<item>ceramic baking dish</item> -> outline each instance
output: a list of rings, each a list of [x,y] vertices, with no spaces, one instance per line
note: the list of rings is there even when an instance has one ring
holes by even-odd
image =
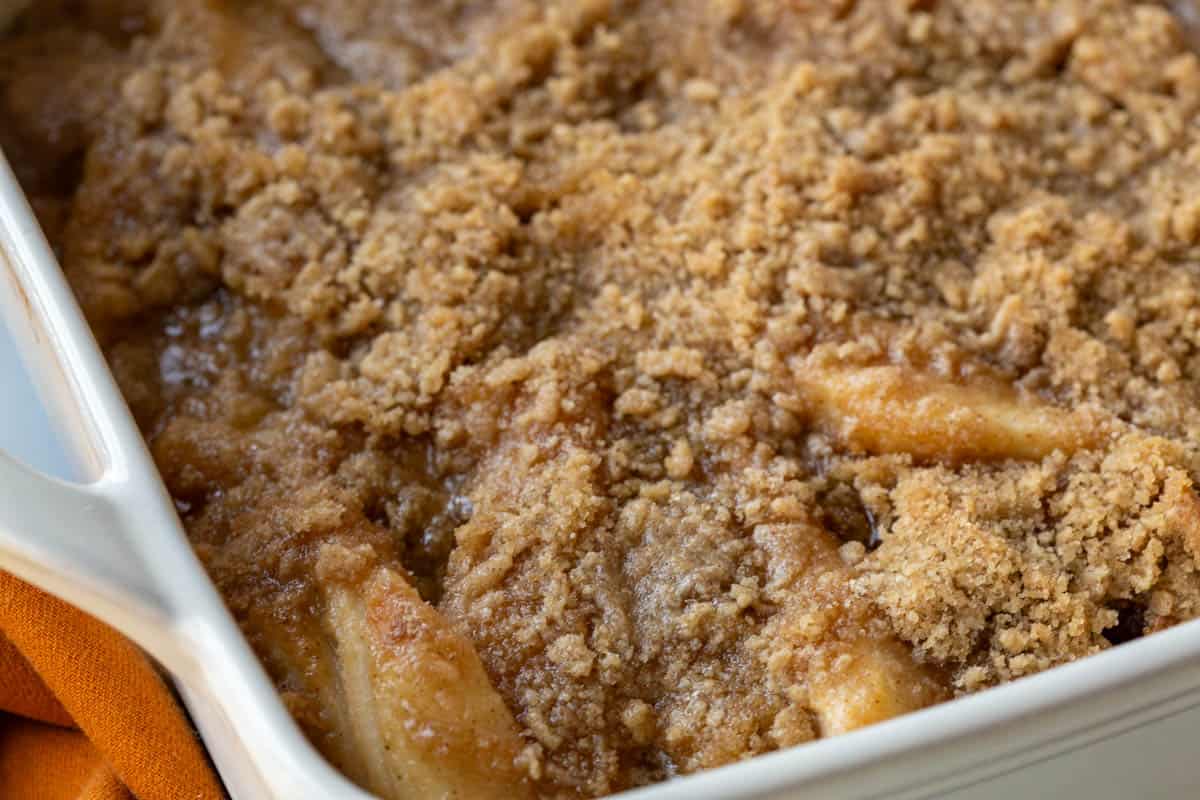
[[[159,661],[174,680],[229,791],[236,800],[367,797],[333,770],[302,737],[192,552],[163,485],[50,250],[6,162],[0,156],[0,309],[83,482],[70,483],[43,475],[0,453],[0,567],[48,590],[123,631]],[[1193,732],[1200,729],[1200,622],[1192,622],[1043,674],[859,731],[630,793],[641,800],[696,798],[915,798],[937,796],[972,798],[1069,795],[1092,798],[1191,796],[1193,778],[1200,779]]]

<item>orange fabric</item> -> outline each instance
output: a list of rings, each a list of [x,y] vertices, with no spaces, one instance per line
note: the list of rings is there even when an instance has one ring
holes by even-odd
[[[177,702],[155,668],[138,648],[100,621],[0,571],[0,798],[47,800],[218,800],[223,796],[205,756]]]

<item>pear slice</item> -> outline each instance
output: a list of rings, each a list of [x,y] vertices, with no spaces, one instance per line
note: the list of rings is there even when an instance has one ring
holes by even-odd
[[[772,641],[768,657],[775,665],[773,679],[786,688],[801,688],[798,696],[822,738],[842,733],[935,704],[951,696],[945,677],[934,668],[918,661],[908,646],[895,637],[890,628],[876,624],[875,613],[868,600],[852,592],[852,570],[841,560],[834,537],[814,522],[757,525],[752,536],[769,557],[768,579],[763,596],[780,606],[765,635]]]
[[[819,365],[808,362],[799,380],[813,409],[816,424],[854,448],[873,454],[907,453],[919,459],[958,462],[978,460],[1038,460],[1057,450],[1068,454],[1099,445],[1107,432],[1098,415],[1085,410],[1065,410],[1021,394],[999,381],[964,384],[894,366]]]
[[[361,762],[348,767],[374,792],[384,797],[531,799],[534,791],[520,763],[524,746],[516,722],[491,683],[473,646],[396,571],[374,564],[368,551],[327,544],[319,554],[318,575],[326,602],[325,623],[336,653],[340,700],[334,707],[339,729],[357,745],[346,749]]]

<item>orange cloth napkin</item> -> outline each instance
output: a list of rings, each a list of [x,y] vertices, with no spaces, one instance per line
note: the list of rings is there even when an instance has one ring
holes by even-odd
[[[168,687],[146,656],[133,644],[100,621],[0,571],[0,798],[31,800],[219,800],[224,796],[190,725]]]

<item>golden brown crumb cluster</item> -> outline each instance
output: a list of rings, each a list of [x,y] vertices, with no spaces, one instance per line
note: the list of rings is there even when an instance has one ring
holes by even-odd
[[[149,2],[39,2],[0,49],[0,142],[26,186],[153,451],[197,550],[303,726],[332,759],[346,751],[338,714],[319,698],[333,673],[317,552],[335,545],[401,571],[474,647],[527,744],[520,762],[544,796],[594,796],[806,741],[1052,666],[1200,614],[1200,507],[1191,484],[1200,467],[1200,63],[1167,6],[1099,0],[1018,3],[719,0],[550,2]]]

